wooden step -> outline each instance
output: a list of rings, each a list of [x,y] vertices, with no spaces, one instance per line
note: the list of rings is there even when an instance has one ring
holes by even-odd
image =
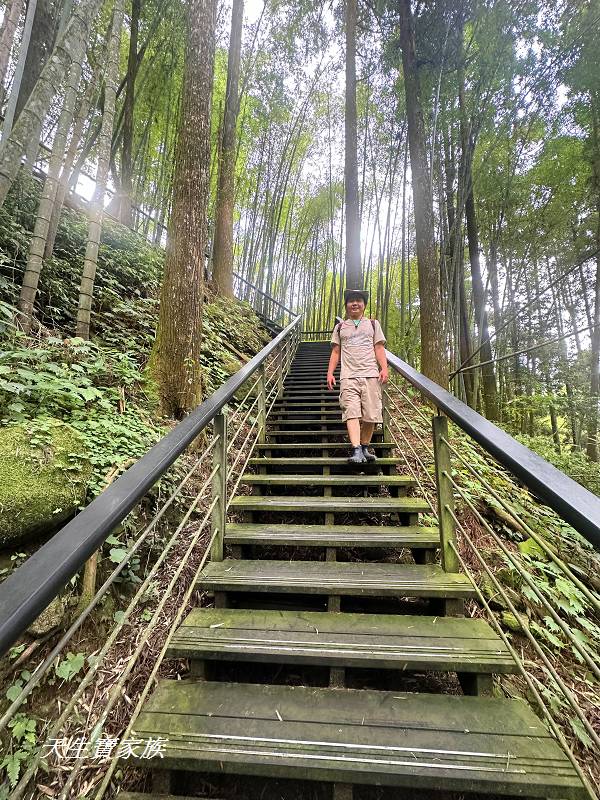
[[[333,390],[326,387],[321,389],[312,389],[308,388],[302,389],[284,389],[281,399],[284,403],[289,400],[313,401],[318,402],[322,400],[334,400],[339,403],[340,391],[338,385]]]
[[[278,438],[287,438],[299,436],[313,438],[321,438],[325,435],[338,436],[347,436],[346,425],[341,422],[339,426],[332,424],[328,425],[326,430],[278,430],[274,428],[269,428],[267,434]],[[381,431],[376,430],[374,436],[381,435]],[[376,445],[378,441],[374,440],[371,444]],[[345,445],[349,447],[347,440]]]
[[[233,592],[270,592],[337,596],[416,597],[462,599],[476,596],[468,576],[458,573],[446,573],[437,565],[392,564],[384,563],[253,560],[225,559],[224,561],[207,563],[198,580],[198,587],[204,591]]]
[[[322,417],[335,417],[339,418],[341,414],[341,410],[338,405],[337,411],[335,408],[329,410],[321,411],[310,409],[305,410],[293,409],[276,409],[275,406],[269,416],[269,420],[276,416],[280,418],[293,419],[301,416],[304,417],[311,414],[315,416],[315,418]]]
[[[293,361],[291,367],[289,375],[304,374],[319,374],[324,368],[326,372],[330,360],[326,359],[321,360],[312,359],[305,361]],[[337,377],[341,371],[339,365],[335,369],[334,373]]]
[[[309,449],[348,450],[349,446],[348,442],[332,441],[327,442],[303,443],[258,443],[254,448],[260,450],[288,450]],[[371,447],[375,452],[394,449],[397,445],[392,442],[372,442]]]
[[[313,390],[319,391],[322,389],[327,392],[331,391],[327,387],[327,383],[326,376],[323,376],[323,378],[318,380],[310,380],[312,381],[298,379],[290,380],[286,379],[284,382],[284,393],[286,393],[293,389],[297,389],[303,392],[309,392]]]
[[[320,408],[325,408],[326,412],[334,412],[341,413],[339,403],[337,400],[325,401],[317,401],[313,403],[307,401],[301,402],[282,404],[284,403],[278,403],[273,406],[272,413],[285,413],[288,411],[304,413],[307,411],[313,411],[320,414]]]
[[[132,738],[142,740],[137,752],[150,739],[165,738],[164,758],[160,759],[160,769],[241,774],[408,787],[419,789],[583,799],[587,794],[566,755],[523,700],[324,688],[211,682],[160,680],[152,697],[146,702],[131,731]],[[119,764],[149,768],[148,759],[128,757]]]
[[[519,670],[508,649],[485,621],[466,618],[382,615],[369,614],[205,608],[193,610],[173,635],[167,653],[168,657],[179,658],[240,660],[389,669],[468,672],[473,673],[513,673]]]
[[[291,403],[299,403],[319,405],[319,403],[330,401],[339,405],[340,395],[339,389],[337,387],[331,391],[326,389],[314,391],[310,390],[303,392],[293,391],[295,392],[283,392],[280,399],[282,403],[286,404]]]
[[[409,514],[426,513],[431,511],[429,504],[424,499],[403,497],[399,498],[391,497],[331,497],[309,496],[276,496],[242,495],[230,499],[230,511],[304,512],[351,513],[392,513]]]
[[[149,794],[148,793],[130,792],[119,792],[117,796],[117,800],[197,800],[199,798],[186,795],[185,796],[153,792]]]
[[[283,486],[298,487],[327,486],[343,487],[368,486],[390,486],[398,488],[416,487],[416,482],[412,477],[398,474],[388,476],[380,475],[353,475],[350,481],[348,475],[330,475],[312,474],[304,475],[300,474],[262,475],[249,473],[242,476],[241,483],[248,485]]]
[[[334,419],[290,419],[287,414],[282,418],[278,419],[274,419],[270,415],[267,421],[272,428],[302,428],[308,425],[319,425],[326,426],[334,430],[337,428],[344,428],[346,431],[346,423],[341,420],[341,411],[338,411]]]
[[[225,541],[231,545],[272,545],[302,547],[336,547],[389,548],[434,549],[440,546],[439,532],[437,528],[424,526],[374,526],[275,524],[227,523]]]
[[[253,466],[317,467],[344,467],[356,474],[355,465],[349,464],[346,457],[267,457],[263,456],[250,458],[248,463]],[[402,465],[406,462],[402,459],[383,457],[378,457],[377,462],[373,462],[361,465],[361,467],[365,467],[376,468],[380,466],[387,466]]]
[[[332,390],[327,388],[327,383],[326,379],[323,383],[317,382],[313,385],[309,386],[303,381],[295,381],[293,387],[286,383],[284,383],[283,395],[299,395],[307,396],[317,395],[315,396],[323,395],[326,397],[334,397],[340,393],[340,387],[339,380]]]

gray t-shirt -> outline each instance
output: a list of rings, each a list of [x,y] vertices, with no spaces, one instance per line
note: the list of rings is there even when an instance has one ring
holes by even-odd
[[[330,343],[340,345],[341,349],[341,366],[340,379],[378,377],[379,373],[379,366],[376,359],[374,345],[380,343],[384,343],[386,340],[379,322],[363,317],[357,327],[352,319],[346,320],[335,327]]]

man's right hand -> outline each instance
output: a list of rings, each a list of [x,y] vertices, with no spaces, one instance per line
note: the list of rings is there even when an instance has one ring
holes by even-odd
[[[327,376],[327,385],[329,390],[332,390],[336,385],[336,379],[333,373],[328,373]]]

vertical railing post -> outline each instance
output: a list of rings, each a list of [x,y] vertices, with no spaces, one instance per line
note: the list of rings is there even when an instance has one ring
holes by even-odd
[[[277,395],[277,399],[281,399],[283,394],[284,372],[284,359],[286,343],[284,343],[279,345],[277,360],[277,388],[278,386]]]
[[[258,442],[263,444],[266,440],[266,396],[265,373],[264,361],[258,369],[259,373],[258,390],[258,419],[259,431]]]
[[[382,429],[383,441],[387,442],[391,441],[390,426],[389,399],[388,392],[384,384],[382,394],[382,421],[383,419]]]
[[[210,558],[214,561],[222,561],[224,556],[224,543],[227,509],[227,411],[225,406],[220,414],[216,415],[213,422],[213,435],[219,438],[214,450],[213,463],[213,468],[217,468],[212,480],[212,487],[213,499],[217,498],[212,514],[211,521],[212,534],[217,533],[210,552]]]
[[[456,542],[454,519],[452,515],[455,507],[453,489],[450,479],[451,471],[450,452],[447,444],[448,436],[448,419],[444,416],[439,414],[434,416],[432,422],[435,468],[442,561],[442,566],[446,572],[455,573],[459,571],[458,559],[452,545]]]

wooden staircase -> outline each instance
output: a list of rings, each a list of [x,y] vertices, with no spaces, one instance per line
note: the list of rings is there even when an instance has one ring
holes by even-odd
[[[407,787],[427,799],[439,791],[528,797],[583,798],[586,794],[568,758],[525,702],[493,696],[492,674],[518,671],[507,647],[484,620],[462,617],[464,600],[474,596],[474,588],[465,574],[445,572],[437,562],[439,529],[420,523],[429,505],[415,494],[415,481],[398,471],[392,443],[375,440],[378,463],[352,467],[346,463],[347,445],[336,396],[324,387],[329,348],[325,343],[300,344],[281,397],[271,411],[267,441],[257,446],[242,484],[249,493],[233,498],[230,509],[240,520],[227,524],[225,560],[208,562],[200,578],[197,590],[214,598],[214,607],[194,609],[173,636],[167,656],[190,659],[190,678],[161,681],[139,715],[131,735],[142,741],[164,737],[164,758],[135,762],[154,771],[153,797],[196,796],[199,775],[228,775],[240,792],[226,797],[251,798],[242,776],[312,781],[319,797],[359,800],[363,786]],[[284,781],[272,795],[267,788],[255,797],[299,798]],[[124,800],[141,800],[149,795],[122,793]],[[382,798],[403,796],[380,789]]]

